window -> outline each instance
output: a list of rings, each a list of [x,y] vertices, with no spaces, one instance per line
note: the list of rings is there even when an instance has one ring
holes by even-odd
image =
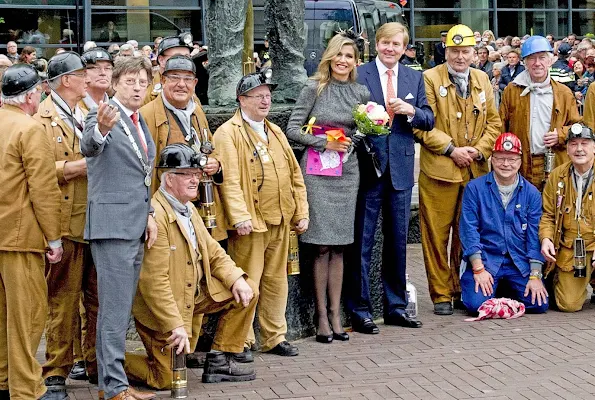
[[[568,13],[564,11],[502,11],[498,13],[498,31],[501,37],[508,35],[521,37],[526,34],[534,34],[545,35],[551,32],[555,37],[564,36],[568,33]]]
[[[199,0],[177,0],[173,1],[169,0],[91,0],[91,4],[94,6],[114,6],[118,7],[125,6],[131,6],[136,7],[143,6],[143,7],[150,6],[152,7],[157,6],[173,7],[171,6],[180,7],[199,7]]]
[[[4,19],[4,23],[0,24],[0,43],[5,44],[9,41],[17,42],[19,50],[28,45],[36,49],[37,57],[43,57],[48,58],[54,54],[54,50],[46,47],[63,47],[76,50],[78,23],[75,9],[18,9],[4,8],[0,10],[0,14]]]
[[[572,12],[572,18],[573,32],[580,36],[584,36],[588,33],[595,33],[595,11],[581,11],[579,12]],[[564,31],[565,32],[560,32],[560,36],[564,36],[568,33]]]
[[[113,10],[93,9],[92,14],[92,25],[91,40],[101,43],[115,42],[119,43],[133,39],[141,43],[151,44],[157,36],[163,37],[176,35],[182,32],[191,32],[195,40],[199,40],[202,36],[201,28],[202,18],[200,10],[139,10],[133,9]],[[109,29],[113,27],[112,34]]]
[[[555,9],[559,9],[568,8],[568,0],[498,0],[497,6],[500,8],[525,8],[548,9],[546,8]]]
[[[440,31],[448,30],[453,26],[460,23],[464,24],[477,31],[482,32],[488,29],[492,29],[491,23],[493,13],[487,10],[467,11],[454,10],[452,11],[442,11],[440,12],[426,11],[415,12],[414,18],[415,32],[416,38],[434,38],[438,41],[440,37]]]

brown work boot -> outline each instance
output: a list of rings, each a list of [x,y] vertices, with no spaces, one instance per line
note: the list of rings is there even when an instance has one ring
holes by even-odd
[[[128,388],[125,390],[119,393],[115,396],[110,399],[112,400],[136,400],[136,399],[131,393]]]
[[[137,390],[130,386],[128,389],[129,393],[132,395],[133,399],[140,400],[145,400],[154,399],[157,397],[155,393],[149,392],[141,392]]]

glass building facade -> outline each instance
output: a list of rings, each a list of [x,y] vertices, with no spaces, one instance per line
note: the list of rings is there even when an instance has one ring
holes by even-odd
[[[492,30],[496,37],[503,37],[508,35],[521,37],[526,34],[539,34],[544,35],[551,33],[557,38],[561,38],[572,32],[580,36],[595,32],[595,0],[456,0],[452,2],[447,2],[443,0],[409,0],[405,8],[405,14],[410,26],[411,36],[417,41],[435,41],[439,39],[441,30],[446,30],[455,24],[460,23],[466,24],[476,31]]]
[[[93,40],[106,48],[111,43],[135,39],[141,44],[152,44],[154,37],[172,35],[189,30],[199,42],[203,43],[205,35],[203,0],[0,0],[0,48],[5,48],[8,41],[15,40],[21,48],[28,44],[38,49],[38,54],[48,57],[59,47],[77,50],[77,43]],[[564,37],[571,31],[581,36],[595,32],[595,0],[455,0],[451,2],[442,0],[409,0],[404,10],[413,41],[424,43],[427,55],[431,43],[439,40],[439,32],[459,23],[464,23],[476,31],[491,30],[497,36],[552,33],[556,37]],[[262,17],[261,9],[255,8],[255,21]],[[262,42],[260,32],[255,32],[256,42]]]
[[[59,46],[77,51],[77,42],[82,46],[86,40],[94,40],[99,45],[107,48],[111,43],[121,43],[133,38],[141,44],[152,44],[156,37],[173,35],[186,31],[192,32],[196,41],[202,42],[204,36],[202,0],[23,0],[0,0],[0,48],[6,48],[7,41],[16,41],[20,49],[28,44],[37,49],[37,55],[49,58]]]

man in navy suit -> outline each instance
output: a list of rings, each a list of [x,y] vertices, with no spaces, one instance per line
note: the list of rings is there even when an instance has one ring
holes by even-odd
[[[353,249],[356,253],[351,259],[352,282],[354,286],[350,292],[347,304],[355,331],[371,334],[380,332],[372,319],[372,309],[369,290],[369,272],[376,228],[381,207],[383,211],[383,223],[384,243],[382,267],[382,277],[384,292],[384,314],[385,324],[417,328],[421,327],[422,323],[409,317],[405,310],[407,305],[406,286],[406,248],[412,189],[414,182],[414,138],[412,129],[432,129],[434,125],[433,113],[426,100],[424,81],[420,71],[415,71],[398,63],[409,40],[408,31],[402,24],[393,22],[384,25],[376,32],[376,48],[378,52],[377,59],[358,68],[358,81],[369,89],[372,101],[385,106],[391,117],[391,131],[389,135],[367,137],[376,158],[374,165],[365,154],[360,155],[361,179],[357,210],[355,242]]]

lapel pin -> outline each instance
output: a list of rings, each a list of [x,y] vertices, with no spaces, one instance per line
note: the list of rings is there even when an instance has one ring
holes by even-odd
[[[444,86],[440,86],[439,91],[440,96],[442,97],[446,97],[447,93],[447,91],[445,87]]]

